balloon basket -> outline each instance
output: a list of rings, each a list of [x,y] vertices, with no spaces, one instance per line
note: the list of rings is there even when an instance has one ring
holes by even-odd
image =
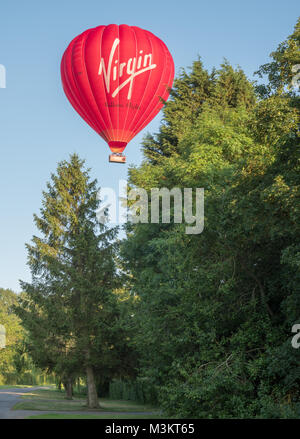
[[[122,155],[122,153],[111,153],[113,154],[109,155],[109,162],[120,163],[126,163],[126,156]]]

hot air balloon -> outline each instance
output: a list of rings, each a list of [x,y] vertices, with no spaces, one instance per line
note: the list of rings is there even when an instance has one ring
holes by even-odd
[[[66,95],[71,104],[78,113],[108,144],[112,152],[108,160],[114,162],[125,163],[126,159],[122,153],[129,141],[141,131],[157,114],[163,106],[168,97],[174,78],[174,63],[171,55],[165,44],[160,39],[150,32],[135,26],[109,24],[108,26],[100,26],[87,30],[72,40],[64,53],[61,63],[61,73],[63,88]]]

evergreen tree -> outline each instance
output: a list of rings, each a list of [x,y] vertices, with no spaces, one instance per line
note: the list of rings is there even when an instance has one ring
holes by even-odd
[[[0,345],[0,382],[4,383],[11,378],[15,378],[16,373],[14,361],[14,358],[18,345],[24,337],[24,331],[20,324],[20,321],[13,312],[13,306],[17,300],[16,294],[10,290],[0,288],[0,325],[2,326],[3,334],[3,347]]]
[[[64,161],[58,164],[57,173],[51,176],[51,183],[46,184],[48,191],[43,193],[43,205],[40,216],[35,215],[35,223],[42,236],[34,236],[32,244],[28,245],[28,261],[32,274],[32,283],[21,282],[24,293],[17,310],[29,334],[31,353],[39,365],[56,371],[63,381],[69,383],[69,397],[71,384],[75,377],[82,375],[85,371],[88,388],[88,406],[93,409],[99,406],[95,378],[95,370],[100,361],[104,368],[110,368],[113,348],[112,342],[116,337],[118,319],[117,298],[112,292],[117,285],[117,277],[114,257],[116,229],[109,229],[97,221],[96,212],[99,205],[97,182],[90,180],[88,171],[84,167],[84,163],[74,153],[68,162]]]

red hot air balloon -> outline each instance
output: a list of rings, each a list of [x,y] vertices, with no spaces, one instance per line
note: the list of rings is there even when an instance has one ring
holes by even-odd
[[[174,63],[171,55],[166,46],[160,39],[150,32],[134,26],[112,24],[107,26],[101,26],[87,30],[78,36],[70,43],[63,56],[61,64],[61,74],[64,91],[68,99],[74,108],[87,123],[107,142],[111,150],[110,161],[125,163],[126,159],[122,153],[129,141],[147,125],[157,114],[163,106],[168,97],[174,78]]]

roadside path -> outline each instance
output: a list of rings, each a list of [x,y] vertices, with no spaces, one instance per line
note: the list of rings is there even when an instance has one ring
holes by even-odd
[[[65,414],[97,415],[103,414],[112,415],[151,415],[153,412],[112,412],[104,411],[106,412],[96,410],[92,411],[62,411],[58,410],[44,411],[22,410],[12,410],[13,406],[18,402],[25,400],[20,398],[33,390],[44,389],[45,387],[16,388],[15,388],[10,388],[0,389],[0,419],[25,419],[30,416],[48,414],[54,413]]]
[[[8,388],[0,389],[0,419],[23,419],[26,417],[30,416],[30,414],[25,415],[26,411],[21,410],[19,411],[15,411],[11,410],[14,405],[22,399],[20,398],[33,390],[37,390],[43,387],[32,387],[30,388]]]

